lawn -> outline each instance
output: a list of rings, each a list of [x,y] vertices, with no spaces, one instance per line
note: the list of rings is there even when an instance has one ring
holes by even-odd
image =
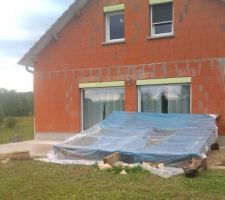
[[[139,170],[132,172],[126,176],[115,174],[115,171],[100,171],[94,166],[88,167],[84,166],[68,165],[65,166],[56,164],[44,163],[37,161],[27,160],[29,161],[11,161],[6,164],[0,164],[0,200],[68,200],[72,199],[91,200],[123,199],[127,200],[132,199],[136,200],[147,199],[166,199],[200,199],[209,200],[216,199],[220,200],[225,199],[225,171],[204,171],[198,178],[192,179],[186,179],[183,175],[166,179],[154,176],[147,172]]]
[[[5,164],[0,164],[0,200],[86,200],[110,200],[123,199],[127,200],[132,199],[136,200],[147,199],[155,200],[184,199],[221,200],[225,199],[225,171],[213,170],[203,171],[197,179],[186,179],[183,175],[165,179],[152,175],[148,172],[141,170],[134,170],[125,176],[118,174],[116,170],[106,171],[100,171],[94,166],[61,165],[49,163],[45,163],[38,161],[28,160],[26,161],[11,161]],[[13,141],[16,136],[23,140],[28,140],[33,139],[33,117],[24,117],[22,118],[16,118],[17,122],[16,127],[7,130],[4,125],[0,126],[0,143],[7,143]]]
[[[33,139],[34,135],[33,117],[16,117],[15,120],[16,120],[16,124],[14,128],[6,128],[5,121],[4,123],[0,125],[0,144],[10,143],[11,142],[15,141],[19,140],[17,141],[23,140],[21,141],[29,140]]]

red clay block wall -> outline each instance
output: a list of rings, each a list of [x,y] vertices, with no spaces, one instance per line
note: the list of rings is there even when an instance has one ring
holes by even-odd
[[[80,131],[81,118],[80,97],[79,82],[90,82],[124,80],[130,75],[132,82],[131,86],[125,85],[125,109],[128,111],[137,111],[137,89],[135,84],[137,79],[142,79],[193,76],[192,85],[192,113],[216,113],[220,114],[219,122],[220,132],[225,134],[225,70],[225,61],[221,58],[225,58],[225,3],[219,0],[198,0],[194,1],[184,0],[174,0],[175,33],[175,37],[156,39],[146,39],[149,35],[149,9],[148,0],[92,0],[81,12],[81,17],[76,18],[63,30],[59,36],[59,40],[53,42],[40,54],[35,67],[34,83],[35,97],[35,120],[36,132],[57,132],[61,133],[76,132]],[[119,3],[125,3],[125,28],[126,42],[121,44],[111,44],[103,45],[105,35],[103,7]]]

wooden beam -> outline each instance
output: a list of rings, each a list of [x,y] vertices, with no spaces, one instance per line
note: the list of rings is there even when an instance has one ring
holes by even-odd
[[[22,152],[16,152],[4,154],[0,154],[0,160],[10,159],[13,160],[19,160],[30,159],[30,152],[28,151],[24,151]]]

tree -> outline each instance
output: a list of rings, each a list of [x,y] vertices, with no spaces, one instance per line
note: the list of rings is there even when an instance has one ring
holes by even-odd
[[[4,114],[3,109],[0,103],[0,126],[3,124],[4,120]]]
[[[3,115],[4,117],[17,116],[24,116],[33,115],[33,94],[32,92],[28,92],[18,93],[14,90],[9,91],[5,89],[0,89],[0,115]]]

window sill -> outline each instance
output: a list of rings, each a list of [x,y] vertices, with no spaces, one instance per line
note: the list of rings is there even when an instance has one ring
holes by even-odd
[[[161,39],[166,38],[171,38],[175,37],[175,34],[169,34],[167,35],[160,35],[156,36],[158,35],[153,36],[149,36],[148,35],[147,40],[159,39],[163,38]]]
[[[117,44],[126,43],[126,41],[124,38],[123,40],[111,41],[103,42],[102,45],[104,45]]]

